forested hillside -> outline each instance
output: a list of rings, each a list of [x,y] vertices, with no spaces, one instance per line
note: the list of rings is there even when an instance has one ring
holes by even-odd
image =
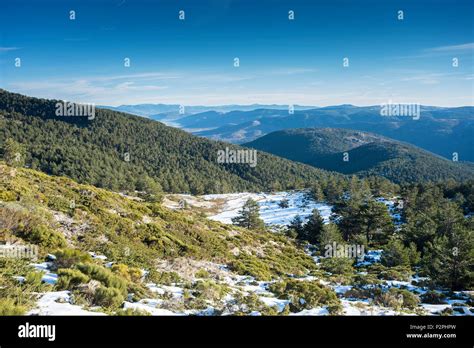
[[[448,179],[464,180],[474,178],[474,167],[469,163],[454,162],[423,150],[411,145],[371,133],[346,129],[324,128],[309,128],[305,129],[291,129],[271,133],[245,145],[253,148],[296,161],[308,164],[318,168],[334,171],[346,174],[355,174],[363,176],[377,175],[382,176],[396,183],[430,181],[440,181]]]
[[[55,115],[55,105],[57,101],[32,98],[0,90],[0,148],[5,148],[4,144],[8,138],[21,144],[27,166],[54,175],[65,175],[82,183],[86,183],[115,190],[141,190],[145,187],[160,185],[165,192],[190,192],[195,194],[232,191],[286,189],[307,187],[323,179],[335,175],[326,172],[263,153],[258,153],[256,167],[243,164],[217,164],[217,152],[227,147],[237,149],[238,146],[207,140],[144,118],[108,110],[96,109],[95,118],[90,120],[85,117],[59,117]]]

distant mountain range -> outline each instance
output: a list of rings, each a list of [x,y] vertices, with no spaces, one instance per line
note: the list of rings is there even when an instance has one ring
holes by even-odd
[[[375,175],[383,176],[396,183],[445,180],[450,179],[465,179],[474,178],[474,164],[454,162],[418,148],[414,146],[370,133],[352,130],[328,128],[311,129],[293,129],[273,132],[258,139],[244,145],[250,147],[319,168],[346,174],[355,174],[364,176]]]
[[[170,120],[182,118],[190,115],[212,111],[219,113],[225,113],[233,111],[252,111],[258,109],[276,109],[280,110],[289,108],[289,105],[265,104],[260,104],[240,105],[236,104],[232,105],[208,106],[191,106],[175,104],[137,104],[133,105],[121,105],[116,107],[112,106],[99,106],[97,107],[124,112],[140,116],[152,118],[158,120]],[[314,106],[309,106],[293,105],[294,110],[305,110],[317,108]]]
[[[323,107],[295,106],[293,114],[289,112],[287,105],[249,105],[197,106],[185,107],[185,114],[179,114],[179,105],[151,104],[139,104],[108,108],[148,117],[185,130],[197,135],[216,140],[221,140],[238,144],[249,142],[274,131],[295,128],[326,127],[352,129],[375,133],[394,139],[412,144],[449,159],[456,153],[461,161],[474,161],[474,106],[459,107],[420,106],[420,118],[404,116],[381,116],[381,105],[361,107],[347,104]]]

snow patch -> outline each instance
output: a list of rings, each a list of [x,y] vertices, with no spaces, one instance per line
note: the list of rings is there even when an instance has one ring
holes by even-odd
[[[43,293],[41,297],[37,303],[37,307],[26,314],[31,315],[69,315],[78,316],[85,315],[89,316],[100,315],[105,315],[104,313],[96,312],[85,310],[80,306],[71,304],[72,301],[71,296],[69,291],[59,291],[55,292],[49,292]]]
[[[306,221],[314,209],[317,209],[327,224],[332,213],[332,206],[324,203],[319,203],[308,197],[308,191],[292,191],[290,192],[264,193],[248,193],[216,194],[201,196],[205,201],[224,201],[219,213],[214,215],[209,216],[210,219],[228,224],[232,224],[232,218],[236,217],[246,201],[250,198],[256,200],[260,207],[260,216],[267,225],[288,225],[295,216],[300,215]],[[279,204],[284,200],[288,200],[288,208],[282,208]]]

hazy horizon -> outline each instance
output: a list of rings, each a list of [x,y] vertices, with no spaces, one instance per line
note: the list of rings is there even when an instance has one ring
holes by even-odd
[[[131,104],[114,103],[108,104],[96,104],[97,107],[111,107],[116,108],[120,107],[133,106],[151,105],[155,106],[160,105],[169,106],[174,105],[179,106],[181,105],[189,107],[214,108],[235,106],[238,107],[268,106],[277,107],[281,107],[284,109],[291,105],[309,110],[313,109],[346,106],[361,107],[377,107],[390,101],[388,100],[379,104],[357,105],[348,103],[321,105],[312,105],[290,104],[278,104],[274,103],[270,104],[262,103],[240,104],[238,103],[210,104],[186,104],[158,102],[147,102]],[[80,102],[73,100],[62,99],[58,97],[47,97],[47,98],[35,95],[22,93],[11,90],[7,92],[18,93],[30,97],[37,98],[41,98],[53,100],[61,100],[70,102],[85,103],[89,103],[86,101]],[[441,105],[436,105],[420,104],[420,107],[450,108],[474,107],[474,104],[464,104],[451,106]],[[395,100],[391,100],[392,104],[411,104],[401,102],[399,103]],[[298,112],[303,110],[294,110]]]

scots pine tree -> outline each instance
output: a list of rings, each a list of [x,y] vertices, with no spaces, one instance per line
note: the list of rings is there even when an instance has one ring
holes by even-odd
[[[288,224],[288,229],[287,234],[293,238],[295,238],[302,234],[303,227],[303,220],[300,215],[296,215],[290,222],[289,226]]]
[[[260,218],[259,209],[258,203],[253,199],[249,198],[239,212],[238,216],[232,219],[232,223],[238,226],[243,227],[254,230],[263,229],[264,227],[264,221]]]
[[[457,290],[473,289],[474,283],[474,236],[471,230],[460,224],[455,225],[450,234],[444,235],[436,238],[429,248],[428,246],[429,251],[425,253],[424,264],[427,272],[431,278],[436,284],[454,291]]]
[[[308,241],[310,243],[314,244],[318,243],[319,238],[321,233],[323,229],[324,223],[323,219],[317,209],[314,209],[311,216],[308,221],[304,226],[301,231],[300,235],[298,237],[299,239]]]
[[[387,207],[382,203],[376,202],[371,200],[362,206],[361,213],[361,218],[363,225],[363,231],[365,234],[368,243],[374,242],[383,243],[387,241],[390,234],[394,232],[394,228],[391,216],[390,215],[387,210]]]

